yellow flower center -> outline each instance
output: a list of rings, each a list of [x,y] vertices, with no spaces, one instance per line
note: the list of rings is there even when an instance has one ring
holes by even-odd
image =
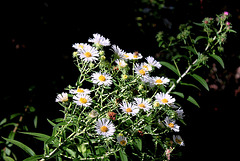
[[[127,112],[132,112],[132,109],[131,108],[127,108],[126,111]]]
[[[85,98],[80,98],[80,100],[79,100],[82,104],[86,104],[87,103],[87,99]]]
[[[101,75],[100,75],[98,79],[101,81],[105,81],[106,80],[105,76]]]
[[[125,146],[127,142],[125,140],[121,140],[119,143],[123,146]]]
[[[162,83],[162,80],[160,79],[158,79],[154,82],[159,84]]]
[[[67,102],[68,101],[68,97],[63,97],[62,102]]]
[[[78,88],[77,91],[79,93],[83,93],[85,91],[81,88]]]
[[[183,143],[182,142],[182,141],[176,138],[175,137],[175,142],[179,144]]]
[[[135,55],[132,57],[137,58],[138,58],[138,55]]]
[[[83,45],[79,44],[78,47],[82,49],[83,49]]]
[[[130,56],[128,54],[124,54],[124,57],[127,58]]]
[[[140,108],[145,108],[145,105],[142,103],[138,105]]]
[[[147,65],[143,65],[143,67],[145,70],[149,70]]]
[[[87,57],[91,57],[93,55],[89,52],[86,52],[84,55]]]
[[[174,124],[173,123],[169,123],[168,126],[172,128],[174,127]]]
[[[101,132],[107,132],[108,130],[109,129],[105,126],[103,126],[100,128]]]
[[[160,101],[163,103],[168,103],[168,100],[165,98]]]
[[[139,72],[141,75],[145,75],[146,73],[144,69],[140,69],[142,70],[139,70]]]

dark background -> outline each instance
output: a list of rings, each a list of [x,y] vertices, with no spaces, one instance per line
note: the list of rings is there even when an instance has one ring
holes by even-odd
[[[72,62],[72,44],[83,42],[87,42],[88,38],[94,33],[99,33],[110,39],[111,44],[117,44],[123,49],[129,51],[138,51],[145,56],[158,54],[160,50],[157,46],[155,36],[159,30],[163,30],[169,33],[176,33],[179,24],[188,22],[188,20],[199,22],[205,17],[212,17],[226,10],[232,14],[230,21],[233,25],[233,29],[238,32],[229,36],[225,45],[225,51],[223,55],[226,67],[223,71],[218,63],[217,66],[217,74],[219,78],[223,80],[225,88],[218,90],[210,89],[210,93],[202,89],[201,92],[190,90],[196,96],[201,108],[199,109],[191,104],[185,103],[183,107],[186,116],[185,120],[187,126],[181,126],[181,134],[185,142],[186,146],[177,149],[183,152],[182,157],[175,157],[170,160],[217,160],[235,156],[236,148],[239,143],[238,134],[238,119],[240,105],[239,100],[239,94],[235,96],[235,91],[239,86],[238,80],[234,78],[237,66],[240,66],[239,59],[239,28],[240,16],[239,7],[234,0],[227,1],[207,0],[200,1],[180,0],[172,0],[166,1],[166,6],[173,6],[174,10],[164,9],[159,10],[159,19],[151,18],[144,20],[151,25],[138,26],[136,17],[145,15],[137,10],[140,8],[150,8],[136,0],[129,1],[125,0],[120,1],[78,1],[70,2],[64,1],[52,2],[48,1],[18,2],[12,2],[2,3],[1,5],[5,12],[1,15],[2,37],[4,39],[1,50],[1,77],[2,83],[1,92],[3,95],[1,98],[1,118],[13,113],[24,111],[24,106],[28,105],[36,107],[36,113],[39,117],[38,124],[38,128],[33,130],[47,134],[51,134],[51,127],[47,122],[47,118],[51,120],[57,117],[61,117],[60,108],[55,102],[56,94],[62,92],[64,88],[70,85],[74,85],[78,75],[78,71],[74,66]],[[210,69],[204,68],[199,74],[213,82],[215,81],[209,73]],[[163,19],[166,18],[173,24],[171,29],[164,26]],[[220,89],[223,84],[218,84]],[[41,154],[41,149],[36,148]]]

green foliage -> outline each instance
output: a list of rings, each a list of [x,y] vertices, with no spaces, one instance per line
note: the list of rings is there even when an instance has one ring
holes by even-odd
[[[156,37],[163,52],[169,53],[172,62],[160,61],[160,63],[152,57],[146,57],[147,63],[143,58],[142,54],[137,52],[130,53],[123,50],[114,44],[111,49],[114,53],[108,53],[107,46],[110,46],[110,41],[99,34],[94,34],[94,38],[88,40],[94,44],[77,43],[72,46],[77,50],[73,53],[74,63],[79,71],[79,77],[74,85],[69,85],[62,94],[58,94],[56,100],[62,108],[63,117],[48,121],[53,128],[51,136],[44,134],[32,132],[23,132],[21,134],[30,135],[44,143],[44,154],[40,155],[36,155],[32,149],[24,144],[11,138],[5,138],[5,140],[21,148],[31,156],[25,160],[34,160],[41,159],[41,161],[50,159],[61,160],[112,160],[112,159],[125,161],[130,160],[166,160],[174,150],[180,146],[183,146],[184,142],[179,135],[172,135],[180,131],[180,125],[185,125],[183,111],[181,106],[171,94],[188,101],[199,108],[200,106],[194,98],[187,93],[177,91],[177,85],[192,87],[199,90],[198,84],[201,84],[205,89],[209,90],[208,85],[203,77],[196,73],[197,69],[207,65],[208,58],[212,58],[217,61],[224,68],[224,63],[220,56],[216,55],[217,51],[223,51],[223,45],[226,39],[228,32],[232,32],[229,25],[226,21],[229,16],[224,13],[218,16],[216,21],[212,18],[205,18],[202,23],[186,24],[180,25],[178,34],[174,36],[165,37],[163,32],[159,32]],[[173,78],[170,79],[157,71],[161,66],[165,67],[175,73]],[[196,80],[196,84],[184,82],[183,79],[185,76]],[[196,28],[201,31],[201,35],[191,32]],[[6,124],[6,120],[1,120],[0,125]],[[35,128],[37,125],[37,117],[34,121]],[[159,74],[154,76],[155,72]]]

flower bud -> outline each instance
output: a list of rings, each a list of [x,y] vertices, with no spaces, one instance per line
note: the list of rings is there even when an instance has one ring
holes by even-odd
[[[99,114],[96,110],[92,110],[89,114],[90,117],[93,118],[97,117]]]
[[[73,57],[73,58],[77,57],[78,51],[77,53],[76,51],[72,53]]]

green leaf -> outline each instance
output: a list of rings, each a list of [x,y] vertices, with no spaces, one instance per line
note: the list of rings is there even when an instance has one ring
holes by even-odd
[[[32,156],[23,160],[24,161],[37,161],[43,157],[43,155],[34,155],[36,156]]]
[[[224,63],[221,57],[218,56],[214,54],[210,54],[211,57],[215,59],[215,60],[219,62],[219,63],[222,67],[224,69],[225,68]]]
[[[166,67],[171,70],[179,76],[180,76],[177,69],[175,68],[176,67],[171,64],[167,62],[161,61],[160,60],[160,64]]]
[[[15,140],[9,139],[2,137],[3,139],[17,146],[23,150],[30,155],[33,156],[35,155],[35,152],[30,148],[24,144],[20,142]]]
[[[200,76],[196,74],[192,74],[194,75],[190,75],[199,82],[205,89],[209,91],[209,88],[207,82]]]
[[[0,126],[7,122],[7,119],[5,118],[0,122]]]
[[[200,107],[198,103],[196,101],[192,96],[188,96],[187,98],[187,102],[188,101],[197,106],[198,107]],[[179,92],[171,92],[171,94],[174,94],[182,98],[185,98],[185,95],[183,93]]]
[[[189,96],[188,96],[187,100],[192,103],[198,107],[201,107],[199,105],[193,97]]]
[[[34,119],[34,127],[37,128],[38,116],[35,116]]]
[[[121,160],[122,161],[128,161],[127,155],[126,154],[124,150],[123,152],[122,148],[119,152]]]
[[[21,132],[19,133],[30,135],[35,136],[35,138],[41,141],[45,141],[44,142],[48,140],[48,139],[51,137],[45,134],[32,132]]]
[[[171,94],[174,94],[182,98],[184,98],[184,94],[180,92],[171,92]]]
[[[197,55],[198,54],[195,49],[191,46],[181,46],[181,48],[184,48],[188,50]]]
[[[140,138],[136,138],[135,141],[135,146],[139,149],[137,150],[142,151],[142,140]]]
[[[195,44],[198,40],[203,39],[207,39],[207,37],[205,36],[198,36],[194,41]]]
[[[6,156],[3,156],[4,161],[14,161],[14,159],[10,157]]]
[[[195,23],[195,25],[203,27],[205,25],[202,23],[197,23],[193,22],[194,25]]]
[[[190,83],[186,83],[180,82],[181,85],[193,87],[199,90],[200,92],[201,90],[201,89],[195,85]]]

